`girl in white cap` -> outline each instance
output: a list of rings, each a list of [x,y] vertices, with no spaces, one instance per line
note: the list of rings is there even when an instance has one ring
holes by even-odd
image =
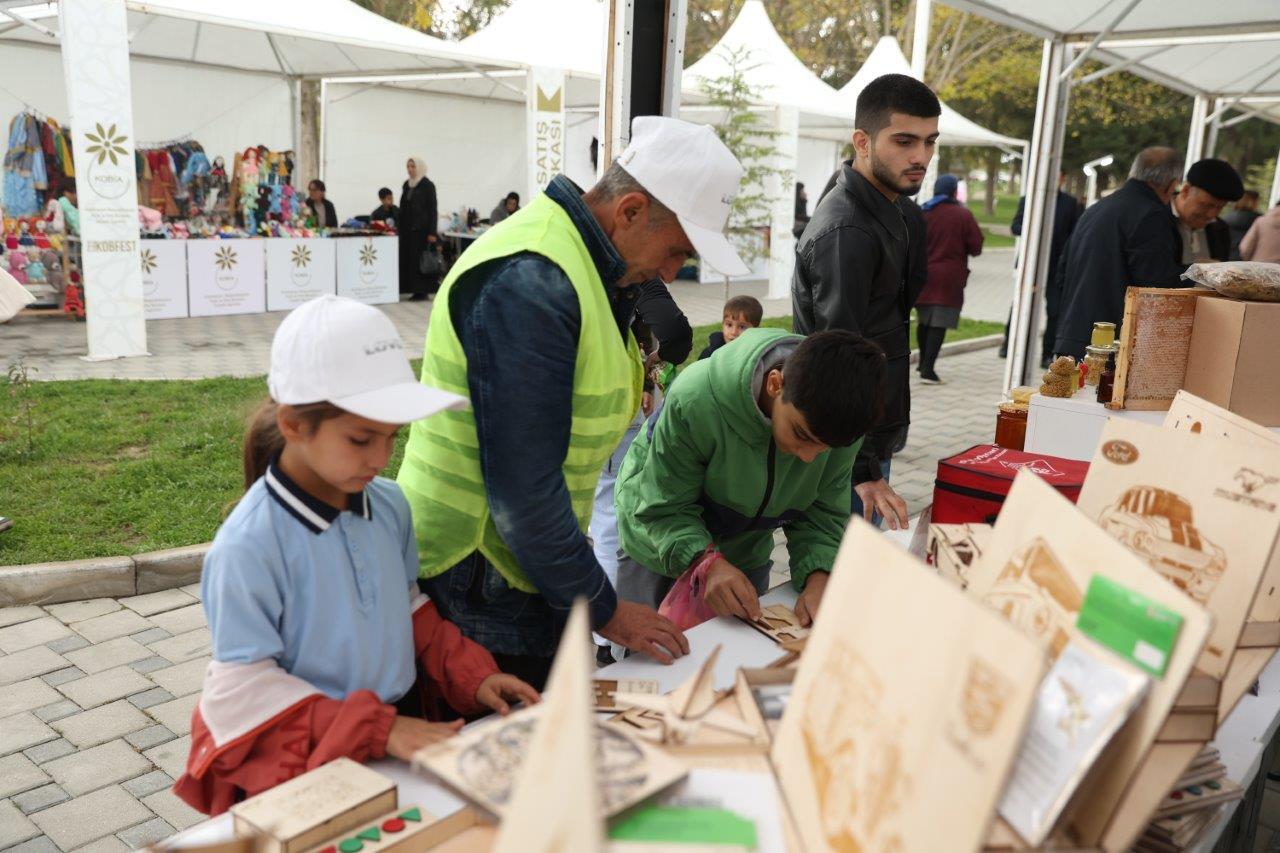
[[[538,694],[525,682],[499,671],[489,651],[463,637],[418,590],[419,559],[409,505],[395,482],[377,476],[392,455],[400,425],[466,405],[464,399],[415,382],[396,328],[381,311],[346,298],[324,296],[300,306],[283,321],[273,340],[268,383],[271,395],[251,421],[244,447],[245,494],[219,530],[202,568],[202,594],[214,652],[193,718],[191,753],[174,791],[194,808],[216,815],[240,800],[341,756],[363,761],[389,755],[405,760],[422,747],[454,734],[462,722],[438,723],[441,699],[459,713],[507,712],[511,701],[537,702]]]

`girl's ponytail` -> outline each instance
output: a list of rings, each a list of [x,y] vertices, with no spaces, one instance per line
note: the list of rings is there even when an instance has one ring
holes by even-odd
[[[266,473],[272,458],[284,448],[285,440],[277,425],[278,404],[272,399],[267,397],[249,419],[244,441],[243,454],[244,486],[245,492],[260,478]]]
[[[284,449],[285,440],[279,429],[277,419],[280,405],[268,396],[249,419],[244,440],[243,454],[244,486],[245,492],[266,473],[272,459]],[[343,415],[344,411],[328,401],[290,406],[290,408],[308,430],[314,431],[323,421]]]

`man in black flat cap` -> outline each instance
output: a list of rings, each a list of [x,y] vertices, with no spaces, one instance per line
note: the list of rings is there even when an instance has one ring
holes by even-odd
[[[1142,150],[1133,161],[1128,181],[1113,193],[1085,210],[1064,250],[1057,271],[1061,289],[1061,311],[1054,353],[1082,357],[1090,340],[1093,323],[1101,320],[1121,324],[1126,290],[1129,286],[1166,287],[1186,286],[1179,278],[1185,267],[1177,262],[1181,253],[1178,231],[1169,207],[1183,176],[1183,156],[1172,148],[1154,147]]]
[[[1219,216],[1226,204],[1240,199],[1244,192],[1243,182],[1234,168],[1228,163],[1219,159],[1203,159],[1190,166],[1182,189],[1173,199],[1171,205],[1181,241],[1179,263],[1184,266],[1203,261],[1225,261],[1230,258],[1231,246],[1230,228]]]

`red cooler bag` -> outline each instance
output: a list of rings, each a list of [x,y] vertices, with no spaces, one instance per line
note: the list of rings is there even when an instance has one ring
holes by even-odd
[[[994,523],[1017,473],[1024,468],[1032,470],[1074,503],[1078,497],[1089,467],[1087,462],[1000,448],[994,445],[979,445],[939,462],[931,519],[932,523],[956,524],[961,523]]]

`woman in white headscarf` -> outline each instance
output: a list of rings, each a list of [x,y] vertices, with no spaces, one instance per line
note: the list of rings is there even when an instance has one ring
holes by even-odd
[[[400,202],[400,219],[397,223],[399,246],[400,291],[412,294],[411,300],[425,299],[439,290],[439,275],[423,275],[421,263],[422,253],[427,250],[437,251],[438,208],[435,184],[426,176],[426,165],[422,158],[412,157],[406,163],[408,178],[403,184]]]

